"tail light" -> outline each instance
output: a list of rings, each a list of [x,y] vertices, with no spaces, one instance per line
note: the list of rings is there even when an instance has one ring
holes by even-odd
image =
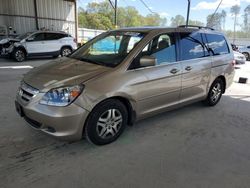
[[[76,44],[77,42],[76,38],[75,37],[73,40]]]

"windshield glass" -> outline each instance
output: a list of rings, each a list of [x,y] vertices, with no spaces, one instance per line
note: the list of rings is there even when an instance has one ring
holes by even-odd
[[[22,40],[28,37],[31,33],[32,32],[28,32],[24,34],[22,34],[16,37],[16,39],[18,39]]]
[[[145,35],[145,33],[135,32],[126,32],[116,31],[112,32],[108,32],[94,39],[87,43],[69,57],[73,58],[90,63],[98,64],[101,65],[105,66],[114,67],[121,63],[129,53],[141,40]]]

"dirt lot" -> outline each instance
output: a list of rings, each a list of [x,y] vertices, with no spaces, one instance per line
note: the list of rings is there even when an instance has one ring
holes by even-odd
[[[128,127],[124,134],[115,143],[100,147],[92,145],[83,140],[79,142],[71,143],[59,141],[29,127],[15,112],[14,103],[15,93],[23,74],[31,68],[9,67],[23,65],[35,67],[47,62],[52,59],[37,60],[33,59],[21,64],[6,60],[0,58],[0,177],[0,188],[17,188],[88,187],[137,187],[165,187],[174,188],[187,187],[194,188],[198,187],[207,188],[233,188],[237,187],[241,188],[250,187],[250,152],[249,148],[250,138],[250,84],[240,84],[235,82],[225,94],[219,104],[214,107],[204,107],[200,102],[177,110],[166,113],[138,122],[132,127]],[[235,81],[237,81],[239,76],[247,76],[250,80],[250,61],[245,65],[241,65],[236,71]]]

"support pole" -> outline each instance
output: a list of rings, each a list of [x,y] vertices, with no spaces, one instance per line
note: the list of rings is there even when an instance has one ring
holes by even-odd
[[[36,29],[39,30],[38,16],[37,9],[37,2],[38,1],[34,0],[34,7],[35,19]]]
[[[189,19],[190,9],[190,1],[192,0],[188,0],[188,5],[187,14],[186,23],[186,27],[187,27],[189,23]]]
[[[119,27],[117,25],[117,0],[115,0],[115,28]]]

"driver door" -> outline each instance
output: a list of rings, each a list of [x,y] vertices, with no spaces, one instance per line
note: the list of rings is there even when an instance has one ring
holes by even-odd
[[[48,51],[48,46],[46,46],[45,41],[45,33],[37,33],[33,35],[26,40],[26,48],[29,54],[37,54],[44,53]]]
[[[148,79],[144,82],[141,82],[137,87],[138,95],[138,99],[137,106],[138,116],[146,116],[159,111],[164,110],[168,107],[175,105],[179,103],[181,87],[181,68],[180,63],[176,61],[176,41],[174,33],[167,33],[157,36],[145,47],[149,49],[142,50],[142,51],[134,61],[132,64],[136,65],[133,69],[138,73],[142,74]],[[157,62],[155,66],[147,67],[138,67],[138,62],[141,57],[145,55],[155,57]]]

